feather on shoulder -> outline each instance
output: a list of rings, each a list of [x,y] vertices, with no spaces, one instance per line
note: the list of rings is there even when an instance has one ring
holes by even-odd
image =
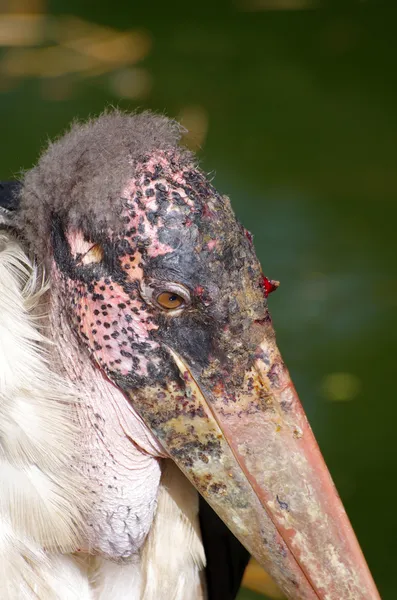
[[[46,283],[29,259],[15,237],[4,231],[0,233],[0,494],[0,598],[55,598],[54,575],[51,563],[62,558],[53,556],[52,552],[68,553],[78,547],[83,530],[81,510],[84,505],[83,487],[78,474],[73,469],[73,456],[77,434],[75,426],[74,411],[77,399],[73,392],[50,368],[46,354],[47,341],[40,331],[40,318],[38,308],[47,289]]]

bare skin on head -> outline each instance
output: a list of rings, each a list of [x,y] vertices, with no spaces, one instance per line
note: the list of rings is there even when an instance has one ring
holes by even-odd
[[[17,223],[29,247],[45,265],[51,281],[49,312],[60,370],[78,389],[84,401],[77,407],[81,438],[74,458],[76,469],[86,476],[88,500],[82,508],[87,523],[82,551],[117,560],[136,558],[153,524],[163,456],[170,456],[251,553],[265,566],[291,600],[375,599],[379,597],[279,353],[267,305],[267,296],[278,284],[264,278],[250,236],[234,216],[228,199],[218,193],[195,163],[190,153],[178,146],[181,128],[173,122],[150,114],[130,115],[114,112],[82,126],[76,126],[62,139],[52,144],[34,169],[25,178]]]

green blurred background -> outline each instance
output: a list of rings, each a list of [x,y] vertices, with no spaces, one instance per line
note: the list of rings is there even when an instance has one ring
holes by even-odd
[[[397,282],[396,278],[397,124],[397,2],[346,1],[330,2],[295,0],[203,0],[199,2],[110,2],[106,0],[0,0],[0,177],[7,180],[33,164],[48,136],[59,135],[72,118],[96,114],[110,103],[125,108],[151,108],[177,118],[191,131],[185,141],[200,153],[203,169],[214,173],[216,187],[230,195],[238,215],[255,236],[255,242],[266,276],[281,280],[281,288],[269,300],[281,348],[384,600],[397,599],[397,512],[396,475],[397,411],[395,377]],[[242,589],[239,599],[259,597]]]

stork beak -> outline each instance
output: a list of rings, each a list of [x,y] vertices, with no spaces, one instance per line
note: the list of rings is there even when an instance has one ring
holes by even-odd
[[[239,388],[231,394],[227,381],[219,381],[209,389],[207,377],[204,386],[197,375],[174,350],[169,350],[180,372],[183,385],[171,381],[166,391],[161,387],[130,394],[134,405],[176,463],[241,542],[275,580],[289,599],[296,600],[375,600],[380,598],[355,536],[314,437],[287,370],[283,363],[272,335],[265,335],[257,350],[254,364],[241,378]]]

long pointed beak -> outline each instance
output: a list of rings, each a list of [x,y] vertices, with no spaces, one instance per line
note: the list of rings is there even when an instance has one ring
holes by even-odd
[[[255,363],[244,375],[243,383],[233,395],[227,394],[221,382],[207,390],[197,377],[173,350],[169,350],[180,371],[182,384],[170,382],[165,394],[163,387],[131,393],[133,404],[180,468],[243,544],[273,578],[290,600],[375,600],[380,598],[347,516],[323,459],[293,385],[272,337],[266,336],[257,351]]]

